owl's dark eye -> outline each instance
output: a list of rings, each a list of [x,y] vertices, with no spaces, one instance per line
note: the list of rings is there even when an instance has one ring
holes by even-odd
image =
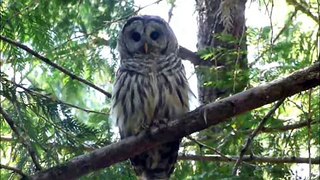
[[[158,31],[153,31],[152,33],[151,31],[150,38],[153,40],[157,40],[159,38],[160,34]]]
[[[141,37],[141,36],[138,32],[134,32],[131,34],[131,38],[135,41],[137,42],[140,41]]]

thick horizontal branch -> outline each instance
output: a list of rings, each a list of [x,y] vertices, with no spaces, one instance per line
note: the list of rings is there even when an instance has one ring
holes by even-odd
[[[225,121],[232,117],[246,112],[270,103],[278,100],[317,86],[320,84],[320,69],[319,62],[308,68],[297,72],[283,79],[274,81],[270,83],[256,87],[221,100],[200,107],[186,114],[178,119],[170,121],[167,125],[157,128],[152,127],[148,130],[142,132],[136,136],[132,136],[115,143],[93,151],[87,154],[79,156],[62,165],[58,166],[36,174],[30,178],[35,179],[74,179],[94,171],[107,167],[141,153],[151,148],[163,143],[181,138],[194,132],[202,130],[208,127]]]
[[[14,46],[18,47],[22,49],[28,53],[36,57],[41,60],[41,61],[58,70],[70,77],[72,79],[78,80],[78,81],[83,83],[97,90],[105,95],[109,98],[111,98],[111,94],[108,92],[88,81],[72,73],[68,70],[60,66],[49,59],[41,55],[37,52],[33,50],[27,46],[20,43],[12,40],[8,38],[1,35],[0,34],[0,39],[3,41],[8,43]]]
[[[304,163],[308,164],[309,162],[309,158],[293,157],[283,157],[279,158],[273,157],[263,157],[246,155],[242,157],[242,161],[248,162],[263,163],[283,164],[284,163]],[[235,156],[226,156],[229,158],[222,157],[218,155],[208,155],[204,156],[194,155],[180,155],[182,156],[178,156],[178,160],[183,160],[202,161],[206,161],[225,162],[230,162],[234,163],[239,157]],[[318,158],[311,158],[311,164],[320,164],[320,157],[316,157]]]

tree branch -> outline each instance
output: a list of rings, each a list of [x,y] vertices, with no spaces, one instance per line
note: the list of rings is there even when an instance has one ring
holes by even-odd
[[[136,5],[137,9],[131,13],[128,14],[124,16],[114,20],[108,21],[105,22],[105,25],[108,26],[109,26],[114,23],[126,20],[132,16],[137,15],[139,11],[140,11],[146,8],[155,4],[159,4],[162,0],[157,0],[149,4],[144,5],[146,6],[139,7],[141,6],[137,7]]]
[[[284,98],[280,100],[276,103],[276,104],[267,114],[261,121],[258,126],[251,134],[248,138],[245,145],[244,146],[241,151],[239,157],[236,162],[234,166],[232,174],[235,175],[236,175],[239,167],[241,163],[243,157],[246,152],[250,146],[252,142],[255,137],[261,130],[264,126],[267,121],[275,112],[280,106],[284,101],[286,99]]]
[[[281,164],[286,163],[309,163],[309,158],[293,157],[283,157],[279,158],[273,157],[266,157],[252,156],[247,155],[243,156],[242,161],[248,162],[265,163]],[[218,155],[208,155],[204,156],[194,155],[180,155],[179,157],[178,155],[178,160],[184,160],[201,161],[205,161],[224,162],[231,162],[233,163],[239,157],[233,156],[226,156],[229,158],[227,159]],[[311,163],[314,164],[320,164],[320,158],[318,157],[316,158],[311,158]]]
[[[269,128],[263,127],[259,133],[270,133],[279,132],[283,132],[296,129],[302,128],[309,125],[307,120],[301,122],[288,125],[280,127],[273,127]],[[214,137],[207,136],[203,136],[198,139],[195,139],[195,141],[206,141],[211,139]],[[185,147],[195,145],[194,143],[198,144],[197,142],[191,141],[190,142],[186,142],[180,145],[183,147]],[[310,123],[311,125],[318,124],[320,123],[320,121],[316,120],[312,120]],[[252,130],[249,130],[245,131],[241,131],[245,134],[249,134],[252,133]]]
[[[229,157],[228,157],[216,149],[210,146],[206,145],[206,144],[199,141],[195,139],[190,136],[187,136],[186,138],[192,141],[193,141],[201,147],[204,147],[214,152],[219,155],[220,155],[220,157],[224,158],[230,161],[234,160],[233,161],[237,160],[235,159],[229,159]]]
[[[24,178],[25,178],[29,177],[20,170],[20,169],[13,167],[8,166],[6,165],[0,164],[0,169],[4,169],[12,171],[15,173],[19,174],[20,175]]]
[[[111,165],[125,160],[141,153],[160,144],[178,139],[197,131],[202,130],[212,125],[227,121],[230,118],[286,97],[288,97],[305,90],[318,86],[320,83],[320,69],[319,62],[308,68],[297,72],[283,79],[274,81],[270,83],[256,87],[226,98],[220,100],[216,102],[204,105],[186,114],[179,118],[168,122],[167,125],[158,128],[153,127],[138,134],[138,135],[129,137],[118,142],[93,151],[89,153],[74,158],[62,165],[35,174],[31,179],[57,179],[61,180],[66,179],[74,179],[94,171],[111,166]]]
[[[40,96],[40,97],[52,100],[54,102],[77,109],[88,113],[94,113],[102,115],[109,116],[109,114],[102,112],[92,110],[83,108],[69,103],[63,101],[56,98],[53,98],[49,96],[45,95],[33,90],[26,88],[25,87],[21,85],[6,79],[3,80],[6,81],[12,84],[17,87],[21,88],[22,89],[27,93],[31,95]]]
[[[0,142],[10,142],[14,141],[14,138],[10,136],[0,136]]]
[[[18,47],[22,49],[28,53],[36,57],[42,61],[43,62],[56,69],[57,69],[73,79],[77,80],[97,90],[105,95],[109,98],[111,98],[111,94],[108,92],[88,81],[72,73],[68,70],[60,66],[49,59],[41,55],[35,51],[31,49],[27,46],[20,43],[12,40],[8,38],[1,35],[0,34],[0,39],[3,41],[8,43],[14,46]]]
[[[19,130],[14,122],[14,121],[0,105],[0,113],[3,117],[12,130],[17,136],[19,140],[24,146],[27,150],[37,170],[42,170],[42,168],[39,163],[36,154],[35,150],[32,148],[31,143],[25,136],[22,136]]]
[[[276,132],[282,132],[290,130],[302,128],[303,127],[308,126],[308,120],[304,120],[306,121],[303,121],[299,123],[291,124],[286,126],[274,128],[263,128],[262,127],[261,132],[267,133]],[[319,123],[319,121],[313,120],[309,123],[311,124],[315,124]]]
[[[319,21],[319,17],[318,17],[314,15],[313,15],[311,11],[309,11],[308,7],[306,7],[302,4],[304,3],[300,3],[295,0],[287,0],[287,2],[289,5],[293,5],[296,9],[301,11],[301,12],[305,14],[318,24],[320,24]],[[305,1],[304,4],[307,4]]]
[[[178,56],[183,59],[189,60],[193,65],[212,66],[213,66],[213,63],[209,60],[206,61],[202,59],[199,55],[194,52],[191,51],[182,46],[180,46],[179,49]]]

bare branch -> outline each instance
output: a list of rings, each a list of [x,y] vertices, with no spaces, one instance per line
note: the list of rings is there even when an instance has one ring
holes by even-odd
[[[106,21],[105,24],[106,22],[106,26],[110,26],[111,24],[125,20],[126,20],[132,16],[138,14],[139,11],[155,4],[159,4],[162,0],[157,0],[153,2],[144,6],[140,7],[139,7],[133,12],[129,14],[119,18],[111,21]]]
[[[189,50],[184,47],[180,46],[179,49],[178,55],[183,59],[189,60],[193,65],[198,65],[209,66],[213,66],[213,64],[210,60],[204,61],[206,60],[201,59],[201,57],[197,54],[196,53]]]
[[[214,152],[219,155],[221,156],[219,157],[225,158],[227,160],[232,161],[236,161],[236,159],[230,159],[230,157],[228,157],[219,151],[214,148],[203,143],[199,141],[198,141],[190,136],[187,136],[186,138],[191,140],[193,141],[200,146],[204,147]]]
[[[109,98],[111,98],[111,94],[108,92],[88,81],[80,77],[79,77],[72,73],[68,70],[60,66],[49,59],[41,55],[35,51],[31,49],[27,46],[20,43],[12,40],[1,35],[0,34],[0,39],[3,41],[8,43],[12,45],[20,48],[32,55],[36,57],[41,60],[41,61],[62,72],[71,78],[79,81],[97,90],[105,95]]]
[[[175,7],[175,1],[170,1],[172,2],[169,2],[171,6],[168,12],[168,21],[166,22],[170,23],[171,20],[173,15],[173,10]]]
[[[308,130],[308,148],[307,146],[309,161],[309,176],[310,178],[312,174],[311,171],[312,168],[311,163],[312,165],[311,158],[311,137],[312,129],[311,131],[312,111],[312,107],[311,103],[312,95],[312,89],[309,89],[308,92],[308,112],[307,116],[308,124],[307,128]]]
[[[29,177],[27,175],[23,173],[20,169],[13,167],[8,166],[6,165],[0,164],[0,169],[5,169],[10,171],[14,171],[13,172],[18,174],[24,178]]]
[[[305,163],[305,164],[309,163],[309,158],[293,157],[283,157],[279,158],[273,157],[266,157],[252,156],[247,155],[243,156],[242,161],[256,163],[271,163],[275,164],[292,163]],[[179,157],[178,155],[178,160],[184,160],[201,161],[205,161],[224,162],[228,162],[233,163],[239,157],[233,156],[226,156],[229,158],[227,159],[218,155],[208,155],[204,156],[194,155],[180,155]],[[314,164],[320,164],[320,158],[318,157],[316,158],[311,158],[311,163]]]
[[[216,102],[204,105],[186,114],[178,119],[169,121],[167,125],[160,127],[153,127],[138,134],[138,135],[129,137],[118,142],[101,148],[80,156],[74,158],[62,165],[54,167],[45,171],[35,174],[31,179],[55,179],[64,180],[77,178],[94,171],[105,168],[139,154],[147,150],[163,143],[175,140],[181,138],[194,132],[199,131],[222,122],[224,122],[233,117],[262,106],[295,94],[300,92],[320,85],[320,64],[317,63],[308,68],[297,72],[285,78],[263,85],[259,86],[220,100]]]
[[[32,148],[31,143],[25,136],[22,136],[19,130],[15,124],[14,121],[0,105],[0,114],[2,115],[4,119],[8,124],[12,130],[17,136],[20,142],[24,145],[31,157],[32,161],[33,161],[35,166],[37,170],[41,170],[42,169],[38,161],[35,150]]]
[[[320,24],[319,21],[319,17],[318,17],[314,15],[313,15],[311,11],[309,11],[308,7],[306,7],[302,4],[304,3],[300,3],[295,0],[287,0],[287,3],[290,5],[292,5],[298,10],[305,14],[318,24]],[[307,4],[305,1],[304,4]]]
[[[263,127],[259,133],[268,133],[283,132],[296,129],[302,128],[306,126],[308,126],[308,122],[306,119],[305,121],[280,127],[269,128]],[[196,139],[194,140],[199,142],[202,141],[206,141],[211,139],[214,137],[207,136],[203,136],[198,139]],[[185,147],[195,145],[193,144],[197,142],[193,142],[189,141],[191,142],[186,142],[181,145],[183,147]],[[312,120],[310,123],[311,125],[318,124],[320,123],[320,121],[316,120]],[[252,130],[248,130],[241,133],[247,134],[251,134],[252,132]]]
[[[308,126],[308,120],[304,121],[302,121],[302,122],[289,125],[281,127],[273,128],[264,128],[260,131],[265,133],[276,132],[281,132],[290,130],[297,129],[307,126]],[[311,124],[318,124],[319,122],[320,121],[316,121],[314,120],[309,123]]]
[[[234,166],[232,174],[235,175],[237,175],[237,173],[240,163],[241,165],[242,158],[247,151],[256,135],[259,133],[264,126],[267,121],[275,112],[280,106],[284,101],[286,99],[284,98],[280,100],[275,104],[275,105],[267,114],[261,121],[258,126],[252,133],[248,138],[245,145],[244,146],[241,151],[239,157]]]
[[[10,136],[0,136],[0,142],[10,142],[14,141],[14,138]]]
[[[187,136],[186,138],[191,140],[195,142],[197,144],[202,147],[204,147],[212,151],[221,156],[221,157],[226,159],[230,161],[236,161],[236,159],[229,159],[231,158],[227,156],[222,153],[216,149],[210,146],[195,139],[190,136]]]

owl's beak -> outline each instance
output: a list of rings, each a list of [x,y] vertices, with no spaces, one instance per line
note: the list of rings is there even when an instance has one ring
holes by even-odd
[[[146,43],[144,43],[144,51],[147,55],[148,51],[148,44]]]

